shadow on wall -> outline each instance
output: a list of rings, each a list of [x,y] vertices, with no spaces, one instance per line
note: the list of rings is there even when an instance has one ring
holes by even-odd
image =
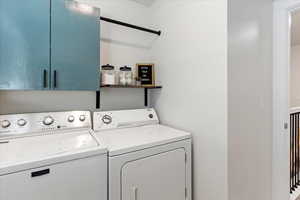
[[[150,50],[155,42],[159,37],[148,33],[126,27],[120,26],[121,25],[112,24],[107,22],[101,21],[101,41],[125,47],[141,49],[146,50]],[[133,24],[135,25],[142,26],[146,26],[147,28],[147,25],[141,24]],[[132,23],[130,21],[124,21],[124,22],[128,23]],[[123,21],[124,20],[120,19],[115,20],[119,20]]]
[[[101,41],[104,42],[110,43],[118,45],[130,47],[135,48],[143,49],[147,50],[151,49],[151,46],[149,46],[138,44],[128,42],[124,41],[115,40],[108,38],[101,38]]]
[[[87,91],[0,91],[0,114],[8,114],[23,113],[40,112],[57,111],[80,110],[95,110],[95,92]]]
[[[139,3],[148,7],[152,6],[152,4],[156,1],[154,0],[131,0],[138,3]]]

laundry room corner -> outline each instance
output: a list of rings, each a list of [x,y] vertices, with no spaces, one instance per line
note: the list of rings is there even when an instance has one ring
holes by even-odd
[[[227,30],[227,1],[201,1],[193,0],[183,1],[177,0],[173,1],[163,0],[155,1],[151,8],[153,13],[153,22],[160,28],[164,28],[162,35],[153,46],[151,55],[157,66],[158,79],[164,87],[162,91],[153,91],[153,104],[157,111],[162,123],[193,133],[193,177],[194,199],[218,199],[227,200],[228,193],[227,164]],[[212,192],[217,188],[218,192]]]
[[[300,190],[300,108],[300,91],[298,75],[300,71],[300,36],[296,46],[288,46],[293,19],[291,13],[300,7],[300,0],[25,0],[0,0],[0,200],[252,200],[295,200]],[[292,108],[288,114],[288,95],[290,91]],[[296,35],[300,35],[300,19]],[[293,86],[288,86],[288,78]],[[289,50],[293,51],[289,59]]]

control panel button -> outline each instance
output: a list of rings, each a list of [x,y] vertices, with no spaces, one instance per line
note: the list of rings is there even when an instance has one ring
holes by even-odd
[[[19,119],[17,122],[18,125],[21,126],[25,126],[27,124],[26,120],[22,119]]]
[[[83,122],[84,120],[85,122],[86,116],[85,115],[80,115],[79,120]]]
[[[75,118],[73,115],[70,115],[68,118],[68,122],[71,122],[69,123],[74,122]]]
[[[109,124],[112,123],[112,117],[108,115],[104,115],[102,118],[102,122],[105,124]]]
[[[43,124],[48,126],[52,124],[53,124],[54,120],[51,116],[48,116],[44,118],[43,123]]]
[[[2,128],[7,128],[11,125],[10,121],[6,120],[2,121],[1,124]]]

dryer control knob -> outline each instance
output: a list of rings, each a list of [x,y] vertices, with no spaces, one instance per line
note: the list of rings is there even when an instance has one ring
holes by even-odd
[[[79,120],[83,122],[83,120],[84,122],[86,118],[85,115],[80,115]]]
[[[27,121],[23,119],[19,119],[17,122],[18,125],[21,126],[25,126],[27,123]]]
[[[52,124],[53,124],[54,120],[51,116],[48,116],[44,118],[43,123],[43,124],[48,126]]]
[[[102,118],[102,121],[103,123],[108,125],[108,124],[112,123],[112,117],[108,115],[104,115]]]
[[[7,128],[11,125],[10,121],[6,120],[2,121],[1,124],[2,128]]]
[[[68,122],[71,122],[69,123],[74,122],[75,118],[73,115],[70,115],[68,118]]]

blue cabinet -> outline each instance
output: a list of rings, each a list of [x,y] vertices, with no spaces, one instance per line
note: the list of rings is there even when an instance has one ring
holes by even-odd
[[[44,76],[49,76],[50,64],[50,35],[49,8],[50,4],[49,1],[33,0],[26,0],[26,2],[17,0],[1,0],[0,3],[0,89],[15,90],[38,89],[48,89],[49,85],[49,78]]]
[[[51,53],[52,85],[55,90],[99,90],[99,69],[100,61],[99,57],[100,53],[100,19],[99,10],[92,7],[69,0],[65,1],[61,0],[52,0],[51,19]]]
[[[99,90],[100,34],[99,10],[95,8],[69,0],[28,0],[22,3],[18,0],[0,0],[0,90]]]

